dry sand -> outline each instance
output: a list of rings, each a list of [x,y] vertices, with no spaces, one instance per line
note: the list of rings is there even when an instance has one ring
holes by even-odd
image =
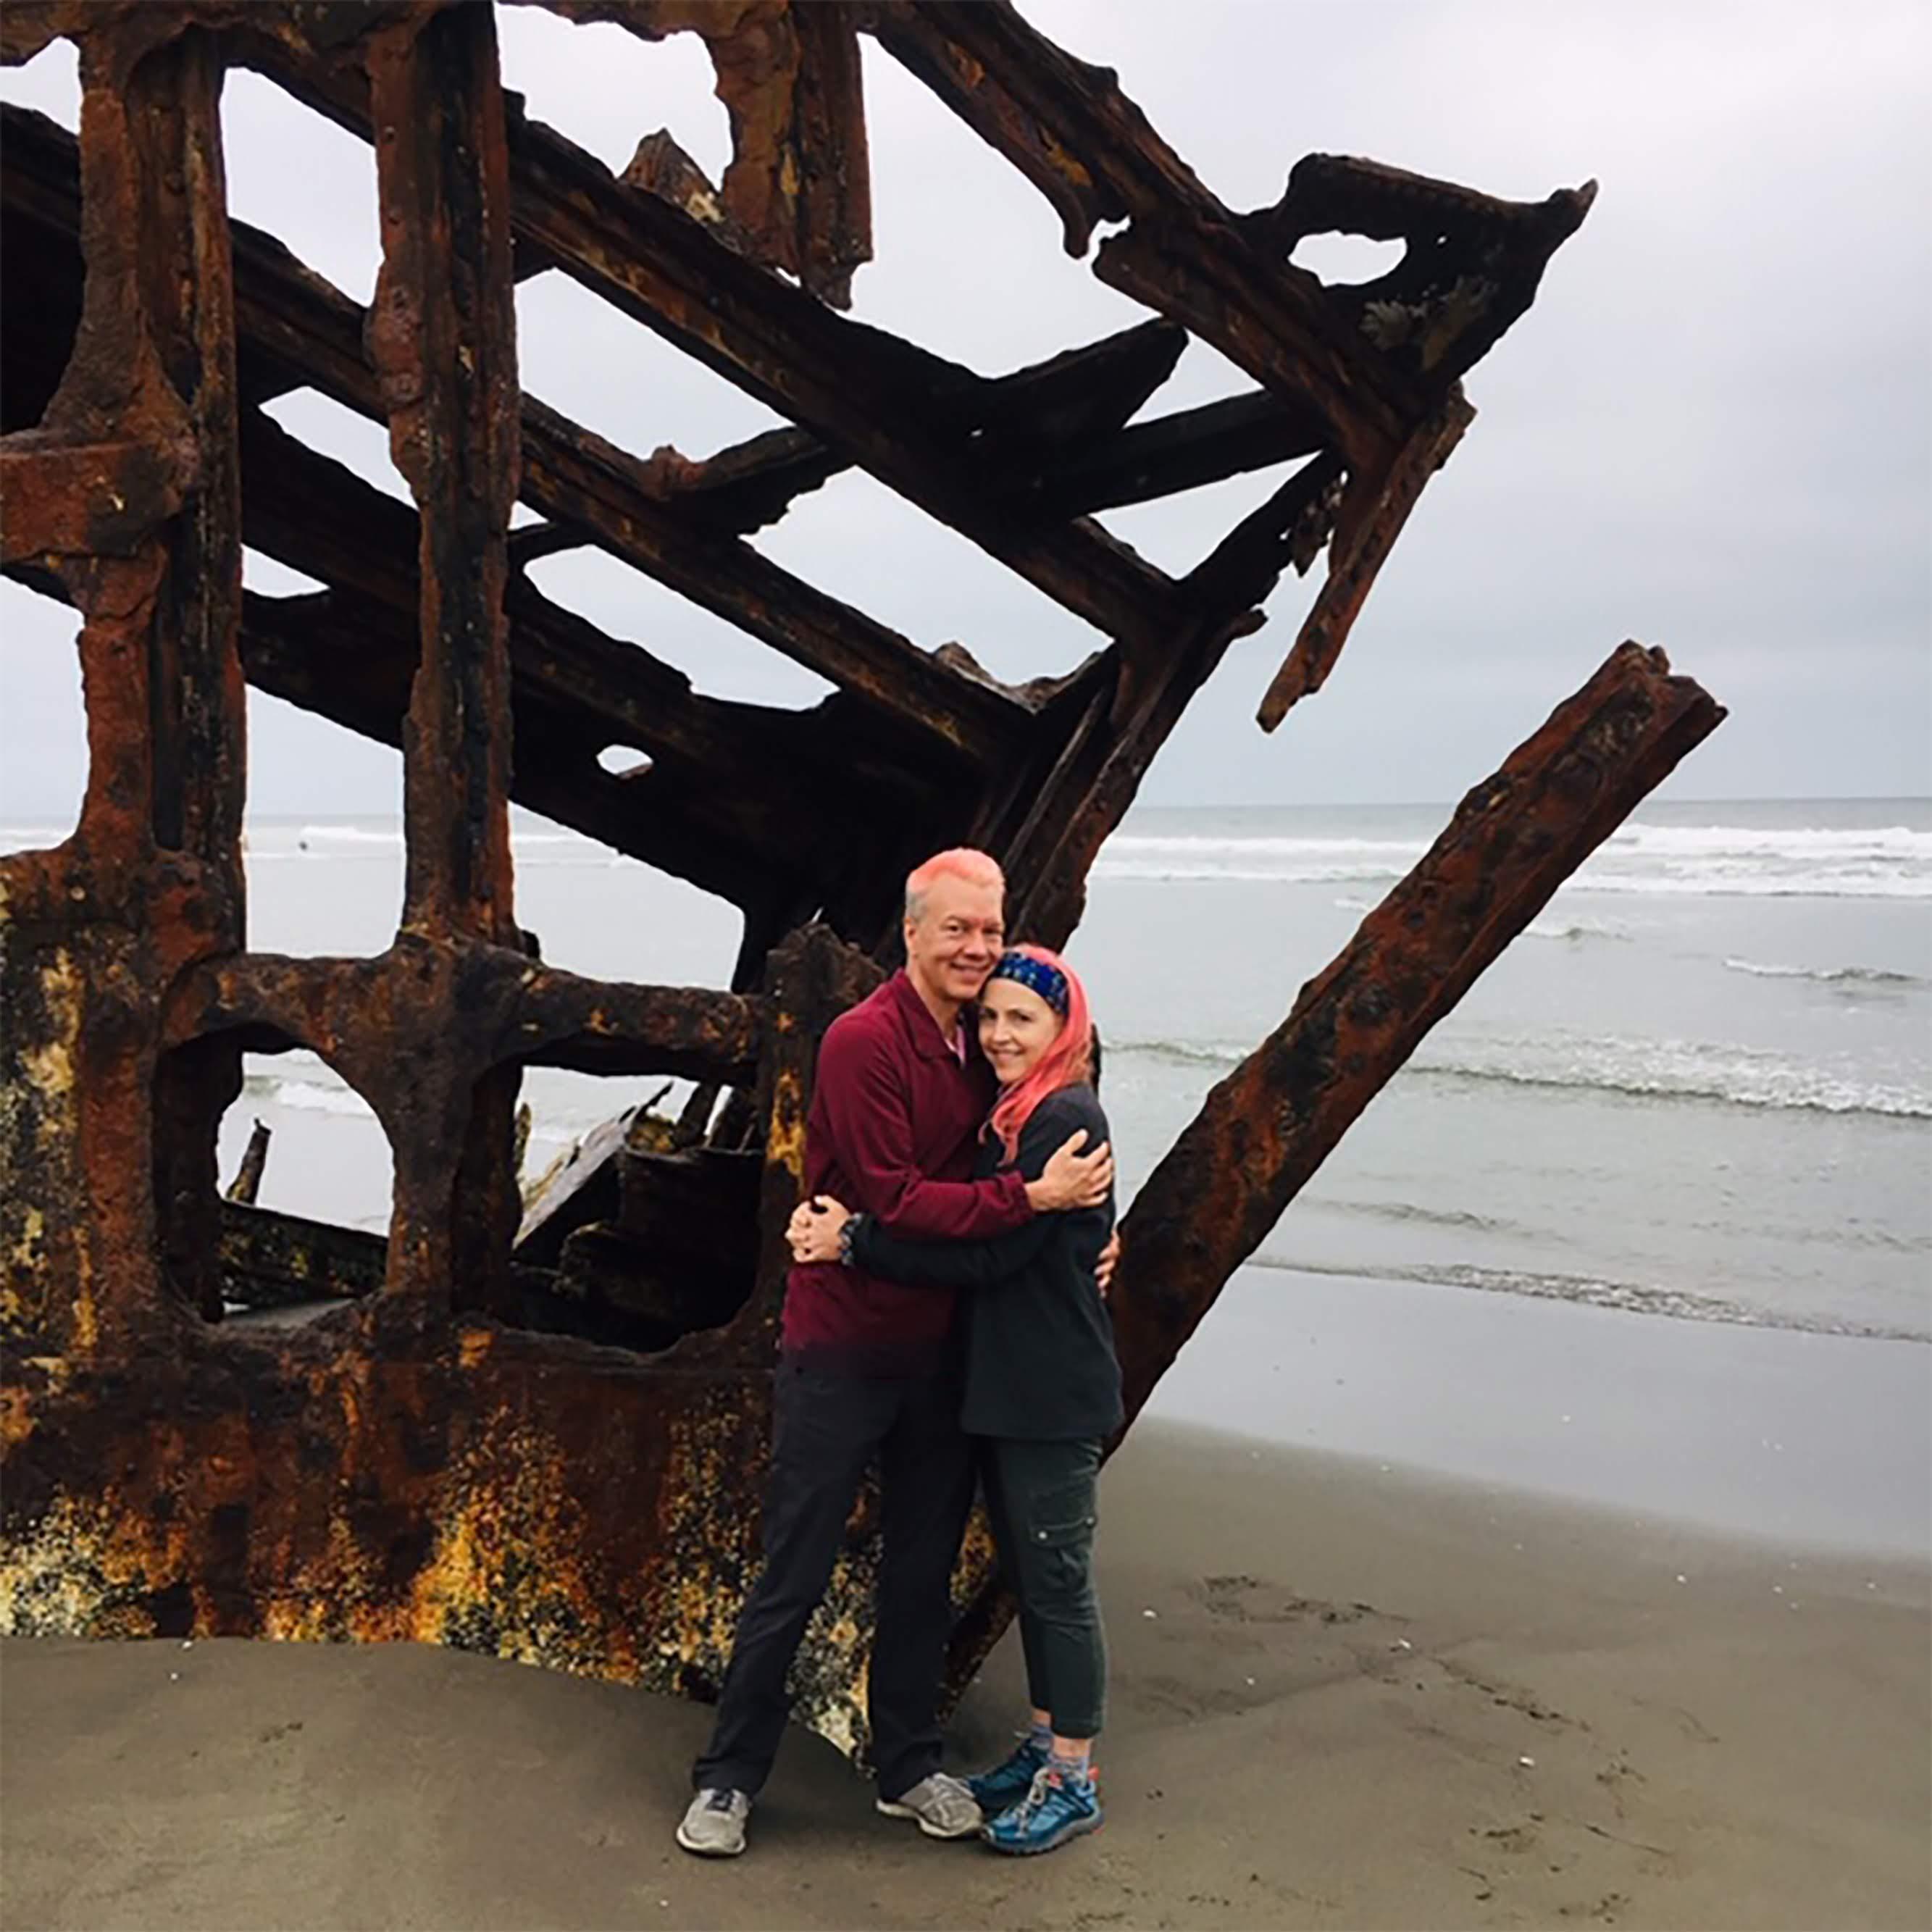
[[[1144,1424],[1105,1478],[1102,1570],[1114,1655],[1114,1712],[1102,1756],[1108,1828],[1046,1859],[1006,1862],[974,1845],[938,1845],[871,1812],[868,1792],[826,1746],[794,1734],[755,1816],[750,1855],[713,1865],[680,1854],[670,1840],[706,1712],[619,1689],[448,1652],[238,1644],[12,1642],[0,1652],[0,1903],[9,1932],[46,1928],[886,1927],[1924,1927],[1932,1922],[1932,1621],[1924,1570],[1752,1545],[1259,1444]],[[996,1754],[1018,1699],[1010,1640],[962,1708],[952,1740],[964,1763]]]

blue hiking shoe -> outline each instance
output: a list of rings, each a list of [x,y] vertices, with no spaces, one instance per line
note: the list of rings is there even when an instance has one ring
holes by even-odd
[[[1015,1749],[1006,1760],[987,1772],[966,1780],[968,1786],[988,1820],[991,1820],[1027,1794],[1038,1773],[1047,1766],[1048,1748],[1023,1732]]]
[[[1027,1856],[1049,1852],[1076,1837],[1100,1828],[1103,1816],[1093,1778],[1066,1776],[1048,1767],[1036,1772],[1026,1796],[982,1828],[982,1837],[994,1850],[1009,1855]]]

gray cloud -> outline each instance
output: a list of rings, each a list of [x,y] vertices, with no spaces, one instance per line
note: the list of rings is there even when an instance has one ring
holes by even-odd
[[[1072,51],[1107,65],[1212,188],[1238,208],[1270,202],[1303,152],[1354,152],[1522,197],[1595,176],[1603,190],[1592,218],[1553,263],[1536,307],[1470,380],[1479,420],[1421,503],[1328,688],[1264,739],[1251,712],[1313,589],[1284,583],[1263,632],[1234,650],[1157,764],[1146,796],[1166,802],[1450,797],[1482,774],[1625,635],[1664,644],[1732,708],[1732,719],[1675,783],[1690,796],[1932,790],[1932,158],[1928,16],[1916,4],[1648,6],[1120,4],[1114,0],[1035,0],[1029,15]],[[1058,219],[1033,190],[890,60],[866,52],[879,260],[858,276],[856,314],[990,373],[1019,365],[1137,320],[1142,313],[1063,254]],[[956,639],[1008,677],[1068,668],[1098,641],[1085,626],[867,477],[839,478],[758,540],[767,553],[929,646]],[[768,412],[553,274],[520,290],[521,362],[530,389],[640,452],[668,442],[698,455],[772,423]],[[716,173],[726,139],[700,47],[688,37],[658,47],[518,8],[502,15],[506,77],[547,118],[615,166],[661,124]],[[373,167],[366,149],[250,76],[232,77],[225,106],[232,206],[364,299],[376,265]],[[0,819],[70,814],[85,769],[68,616],[12,586],[1,588]],[[545,568],[552,592],[684,668],[703,688],[796,704],[819,687],[618,565],[561,557]],[[395,800],[396,758],[257,698],[251,796],[262,810],[384,811]],[[1271,484],[1254,477],[1108,520],[1163,567],[1184,569]],[[283,420],[383,482],[380,432],[293,398]],[[4,92],[73,121],[72,58],[62,46],[4,78]],[[1212,352],[1191,349],[1156,410],[1246,386]],[[1360,276],[1372,251],[1336,247],[1305,256],[1320,272]]]

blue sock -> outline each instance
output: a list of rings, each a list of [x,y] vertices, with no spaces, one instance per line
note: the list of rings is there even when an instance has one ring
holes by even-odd
[[[1090,1759],[1084,1756],[1063,1756],[1049,1750],[1048,1766],[1065,1783],[1083,1787],[1090,1784],[1092,1772]]]
[[[1052,1735],[1050,1725],[1034,1723],[1030,1720],[1025,1737],[1025,1743],[1036,1748],[1043,1757],[1050,1756]]]

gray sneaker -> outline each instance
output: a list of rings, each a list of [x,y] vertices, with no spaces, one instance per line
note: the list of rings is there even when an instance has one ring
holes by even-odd
[[[676,1832],[676,1843],[688,1852],[705,1857],[729,1857],[742,1853],[746,1847],[746,1825],[752,1801],[746,1793],[735,1790],[708,1788],[698,1791]]]
[[[884,1816],[916,1820],[922,1834],[940,1839],[956,1839],[976,1835],[983,1822],[982,1814],[964,1780],[944,1773],[933,1773],[895,1799],[878,1798],[876,1809]]]

